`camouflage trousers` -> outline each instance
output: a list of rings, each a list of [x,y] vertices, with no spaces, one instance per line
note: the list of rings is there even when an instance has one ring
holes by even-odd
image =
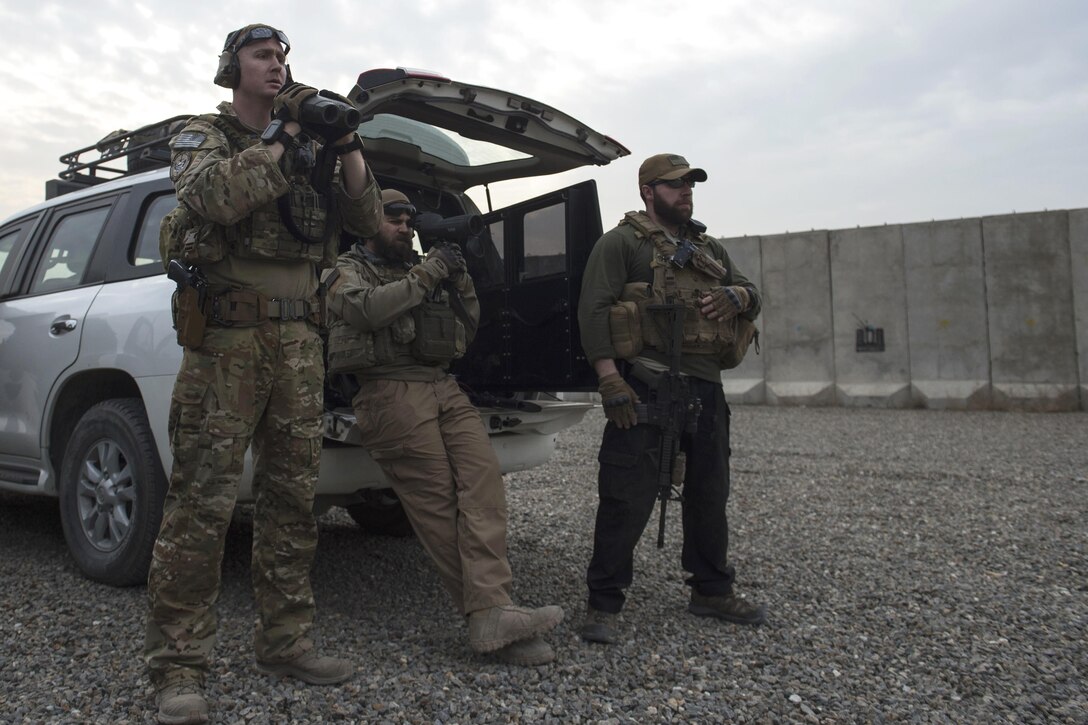
[[[416,534],[436,566],[443,583],[461,614],[511,603],[510,593],[512,577],[506,549],[507,514],[504,484],[498,462],[478,412],[451,376],[434,382],[366,380],[352,402],[364,445],[389,479]]]
[[[320,338],[310,323],[269,321],[253,328],[209,327],[200,349],[186,349],[173,392],[168,423],[174,460],[160,532],[155,544],[148,585],[149,611],[144,652],[152,681],[158,688],[179,678],[205,678],[216,635],[216,602],[219,595],[225,538],[234,509],[246,451],[252,443],[254,510],[252,558],[252,582],[258,614],[253,644],[258,661],[284,660],[309,644],[304,636],[311,627],[315,609],[309,575],[317,544],[317,529],[312,510],[321,450],[324,365]]]

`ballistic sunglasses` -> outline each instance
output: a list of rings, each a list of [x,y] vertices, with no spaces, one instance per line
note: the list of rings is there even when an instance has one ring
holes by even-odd
[[[408,214],[410,218],[407,222],[408,228],[414,228],[417,214],[417,210],[415,206],[409,203],[395,201],[384,206],[384,214],[393,217],[398,217],[403,214]]]
[[[251,29],[242,36],[243,28],[233,32],[227,36],[224,46],[224,50],[231,48],[235,51],[239,50],[250,42],[274,38],[284,46],[284,55],[290,52],[290,43],[286,35],[281,31],[265,26],[259,26]]]
[[[697,182],[689,177],[685,176],[677,179],[665,180],[658,179],[650,182],[650,186],[664,185],[673,189],[679,189],[685,186],[693,188]]]

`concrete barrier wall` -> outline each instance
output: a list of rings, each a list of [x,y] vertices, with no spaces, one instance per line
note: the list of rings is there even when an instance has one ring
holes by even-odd
[[[761,342],[766,368],[766,402],[770,404],[799,404],[830,405],[835,403],[835,361],[833,340],[829,332],[833,330],[830,279],[829,240],[827,231],[777,235],[762,238],[764,312],[759,322],[763,332]]]
[[[1088,208],[902,225],[724,239],[736,265],[761,289],[765,304],[759,321],[761,356],[750,351],[742,366],[722,374],[728,399],[748,403],[977,409],[1088,410]]]
[[[992,217],[982,219],[989,318],[991,373],[995,407],[1068,410],[1078,408],[1076,334],[1073,317],[1072,286],[1068,215],[1065,211]]]
[[[1073,289],[1074,324],[1077,344],[1079,391],[1081,408],[1088,411],[1088,209],[1068,211],[1070,235],[1071,270]]]
[[[979,219],[904,225],[903,230],[909,335],[912,403],[920,407],[969,409],[991,408],[988,329],[981,225]]]
[[[910,399],[910,374],[905,282],[901,228],[897,225],[830,232],[831,281],[837,403],[847,406],[906,406]],[[883,333],[884,346],[883,352],[858,352],[858,330]]]

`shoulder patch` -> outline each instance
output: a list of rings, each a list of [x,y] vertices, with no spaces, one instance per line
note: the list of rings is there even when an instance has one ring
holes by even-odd
[[[170,145],[174,149],[197,149],[207,138],[207,134],[191,131],[186,131],[175,136]]]
[[[190,164],[191,160],[191,153],[186,151],[175,155],[171,165],[171,170],[170,174],[171,180],[176,181],[184,172]]]

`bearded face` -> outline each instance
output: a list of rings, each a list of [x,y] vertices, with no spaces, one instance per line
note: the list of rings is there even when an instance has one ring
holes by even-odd
[[[375,253],[387,260],[394,262],[410,262],[413,257],[412,241],[414,234],[409,214],[404,213],[397,215],[385,215],[379,228],[377,235],[370,240],[370,246]]]
[[[680,226],[686,223],[693,217],[693,202],[689,191],[686,199],[681,198],[667,199],[655,190],[653,208],[657,217],[668,224]]]

